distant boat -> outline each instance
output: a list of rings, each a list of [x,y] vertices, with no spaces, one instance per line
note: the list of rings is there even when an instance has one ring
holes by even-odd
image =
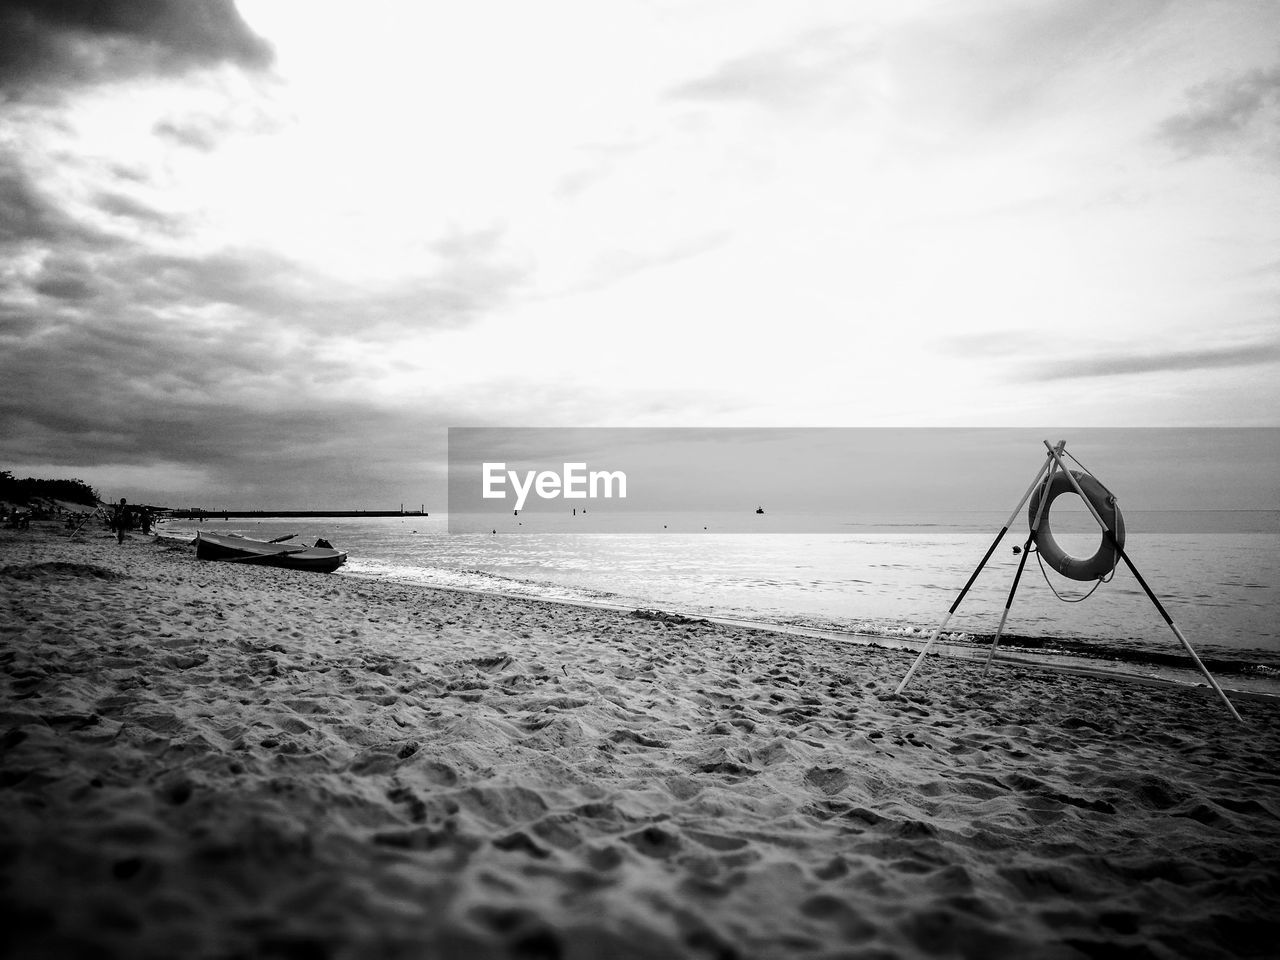
[[[762,506],[758,506],[755,512],[757,514],[764,514],[765,511],[764,511]]]
[[[344,563],[348,554],[318,542],[316,546],[310,547],[301,544],[271,543],[232,534],[218,534],[199,531],[196,538],[197,558],[264,565],[319,572],[332,572]]]

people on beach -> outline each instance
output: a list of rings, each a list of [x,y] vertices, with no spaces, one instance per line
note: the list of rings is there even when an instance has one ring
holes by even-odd
[[[123,543],[126,528],[128,524],[129,514],[126,498],[121,498],[118,505],[114,508],[112,518],[112,525],[117,534],[117,542],[121,544]]]

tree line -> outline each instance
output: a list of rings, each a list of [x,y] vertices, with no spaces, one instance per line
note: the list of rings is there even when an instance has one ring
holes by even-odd
[[[99,494],[93,487],[78,479],[44,479],[34,478],[16,479],[9,470],[0,470],[0,501],[7,501],[17,503],[26,503],[38,498],[65,501],[94,507],[99,501]]]

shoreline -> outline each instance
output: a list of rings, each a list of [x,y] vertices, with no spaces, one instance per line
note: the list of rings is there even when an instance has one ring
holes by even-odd
[[[1134,668],[1101,666],[1096,664],[1117,662],[1101,656],[1074,655],[1060,651],[1021,653],[1022,648],[1007,638],[991,666],[1012,665],[1055,672],[1157,686],[1169,685],[1203,692],[1221,708],[1225,709],[1202,676],[1197,673],[1184,655],[1185,664],[1163,664],[1164,675],[1137,672]],[[667,614],[729,626],[881,649],[911,651],[914,655],[924,648],[927,637],[894,636],[855,631],[845,631],[704,614],[687,614],[677,610],[663,610]],[[572,607],[607,610],[628,614],[637,609],[634,605],[582,598],[544,596],[447,584],[433,584],[411,579],[354,572],[344,568],[337,572],[340,577],[434,590],[453,591],[511,599],[532,600]],[[1242,679],[1250,679],[1239,671],[1222,671],[1212,658],[1201,657],[1212,664],[1215,677],[1232,698],[1280,700],[1280,691],[1244,688],[1237,685]],[[968,643],[939,639],[934,645],[932,653],[964,660],[985,660],[986,648],[973,641]],[[156,536],[178,543],[188,542],[183,538],[164,531],[157,531]],[[1176,658],[1182,651],[1170,640],[1170,649]],[[1256,683],[1275,685],[1276,681],[1263,679]]]
[[[1242,728],[1198,690],[1108,681],[1007,665],[983,681],[976,663],[934,657],[901,698],[891,694],[914,653],[682,618],[652,618],[543,600],[201,561],[172,540],[2,532],[4,751],[0,767],[0,841],[5,853],[5,923],[15,951],[44,956],[586,957],[1089,956],[1108,951],[1158,957],[1263,955],[1280,935],[1273,908],[1280,881],[1280,703],[1249,697]]]
[[[420,584],[445,589],[475,589],[503,596],[528,596],[629,610],[650,607],[694,617],[710,617],[726,623],[761,624],[765,628],[919,651],[955,591],[935,598],[937,606],[921,606],[918,595],[934,585],[911,584],[915,597],[903,596],[898,616],[877,597],[864,623],[855,615],[861,603],[855,597],[836,614],[830,589],[812,606],[797,594],[803,585],[784,582],[782,608],[762,610],[740,591],[727,603],[717,603],[715,591],[695,595],[675,584],[662,585],[662,576],[568,578],[510,573],[504,565],[528,563],[531,556],[520,548],[489,565],[466,537],[459,547],[470,562],[461,566],[450,563],[450,548],[438,546],[446,537],[426,537],[436,544],[415,555],[403,555],[405,542],[398,543],[399,555],[383,556],[377,536],[371,536],[364,552],[355,555],[339,574]],[[999,654],[1028,662],[1059,663],[1068,669],[1090,668],[1189,685],[1206,683],[1203,676],[1151,606],[1106,612],[1106,602],[1097,609],[1102,613],[1073,626],[1074,617],[1061,617],[1061,608],[1019,609],[1025,636],[1013,631],[1004,635]],[[1233,691],[1280,696],[1280,649],[1274,648],[1273,626],[1254,596],[1244,603],[1246,623],[1230,617],[1218,622],[1195,621],[1192,612],[1175,610],[1174,616],[1217,681]],[[987,606],[977,618],[972,604],[966,607],[955,628],[946,635],[943,650],[962,657],[985,656],[998,612],[988,595],[978,602]],[[274,527],[264,522],[262,538],[295,529],[278,519]],[[338,543],[340,531],[324,531],[324,535]],[[1253,645],[1240,641],[1256,628]],[[856,579],[861,573],[846,568],[841,572]],[[956,573],[956,587],[968,569]],[[839,568],[844,559],[827,558]],[[1041,630],[1024,621],[1028,614]]]
[[[419,566],[409,557],[383,564],[375,552],[349,562],[338,575],[423,585],[441,589],[477,590],[494,595],[536,597],[558,602],[625,610],[650,607],[688,616],[791,633],[920,651],[946,604],[940,599],[938,609],[913,608],[910,616],[896,620],[882,608],[874,615],[884,623],[859,623],[856,617],[832,618],[829,599],[821,612],[807,615],[793,596],[787,609],[774,617],[767,612],[754,614],[742,606],[742,598],[727,605],[714,603],[715,594],[708,594],[704,602],[678,593],[670,597],[654,590],[644,577],[630,587],[623,581],[601,589],[599,583],[560,584],[507,576],[480,563],[478,569],[452,570],[446,559],[442,566]],[[1173,634],[1164,627],[1157,612],[1144,606],[1127,626],[1145,634],[1129,636],[1094,622],[1094,632],[1069,632],[1069,619],[1038,634],[1006,633],[998,653],[998,660],[1097,672],[1195,686],[1207,683]],[[1213,639],[1238,636],[1227,623],[1188,625],[1174,612],[1180,626],[1187,628],[1197,653],[1216,680],[1230,692],[1280,696],[1280,654],[1260,645],[1254,650],[1235,642],[1215,644]],[[934,651],[959,657],[985,658],[996,611],[988,610],[977,621],[966,612],[962,625],[944,635]],[[426,554],[439,562],[438,548]]]
[[[1206,682],[1191,668],[1174,667],[1170,669],[1186,675],[1187,679],[1138,673],[1127,669],[1088,666],[1091,661],[1106,661],[1101,657],[1093,658],[1056,652],[1020,656],[1014,643],[997,651],[991,666],[1018,666],[1038,670],[1161,687],[1165,686],[1202,691],[1212,698],[1216,696]],[[926,639],[891,636],[864,632],[829,630],[757,620],[699,614],[686,614],[654,607],[654,611],[669,617],[694,623],[699,622],[848,644],[858,647],[909,652],[916,656],[925,647]],[[597,600],[530,595],[454,585],[438,585],[391,577],[373,576],[341,570],[339,576],[361,581],[388,583],[415,588],[489,596],[629,614],[643,608]],[[949,656],[959,660],[985,662],[986,650],[975,642],[965,643],[940,639],[934,643],[931,655]],[[1216,678],[1232,697],[1280,702],[1280,693],[1235,687],[1215,673]],[[1239,673],[1225,673],[1230,678],[1239,679]],[[932,661],[926,659],[923,669]]]

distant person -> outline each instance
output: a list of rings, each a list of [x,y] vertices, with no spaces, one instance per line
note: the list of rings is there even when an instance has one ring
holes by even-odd
[[[129,513],[126,498],[121,498],[118,505],[114,508],[112,519],[112,524],[116,531],[118,544],[122,544],[124,539]]]

